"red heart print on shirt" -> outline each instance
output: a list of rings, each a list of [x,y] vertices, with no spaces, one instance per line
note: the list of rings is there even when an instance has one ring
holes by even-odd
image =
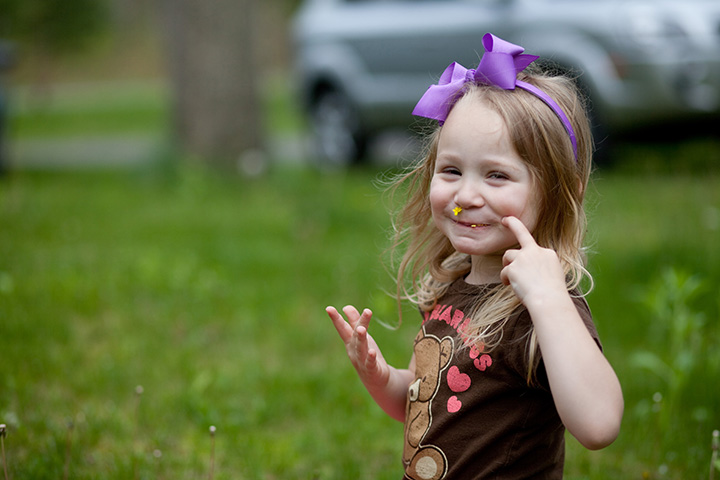
[[[462,406],[462,402],[456,396],[452,395],[448,400],[447,404],[447,408],[449,413],[455,413],[459,411]]]
[[[454,392],[459,393],[468,390],[471,384],[471,380],[469,375],[460,372],[457,366],[451,366],[447,374],[447,382],[450,389]]]

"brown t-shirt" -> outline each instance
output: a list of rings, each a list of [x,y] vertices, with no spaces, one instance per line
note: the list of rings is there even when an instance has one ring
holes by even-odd
[[[555,408],[544,365],[541,361],[536,374],[537,385],[529,386],[527,382],[527,333],[531,324],[529,313],[521,306],[505,324],[501,344],[488,352],[476,347],[464,348],[459,334],[471,305],[478,297],[485,295],[489,287],[471,285],[460,279],[452,285],[433,311],[425,314],[422,328],[415,340],[416,379],[409,389],[406,409],[404,463],[406,469],[404,478],[418,480],[461,479],[562,479],[564,456],[564,427]],[[575,305],[592,337],[600,344],[588,305],[583,298],[574,298]]]

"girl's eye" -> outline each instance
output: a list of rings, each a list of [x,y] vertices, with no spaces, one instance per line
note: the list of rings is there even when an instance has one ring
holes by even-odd
[[[454,175],[461,175],[461,174],[460,170],[454,167],[447,167],[442,170],[442,172],[447,174]]]
[[[489,178],[494,179],[508,179],[509,177],[505,174],[501,172],[491,172],[488,176]]]

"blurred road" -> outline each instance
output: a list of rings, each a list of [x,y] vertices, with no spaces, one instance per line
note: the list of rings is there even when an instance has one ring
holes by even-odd
[[[9,155],[11,168],[27,169],[49,169],[105,166],[109,167],[134,166],[146,163],[161,153],[162,142],[153,136],[136,136],[128,137],[109,136],[105,137],[88,137],[17,140],[12,141],[9,147]]]
[[[162,158],[169,150],[167,141],[155,135],[134,135],[87,136],[67,138],[35,138],[10,141],[8,146],[10,169],[48,170],[72,168],[121,168],[134,167],[147,164]],[[308,135],[303,133],[288,133],[272,136],[267,144],[266,157],[275,164],[312,164],[312,143]],[[371,156],[373,164],[390,165],[411,159],[417,150],[417,141],[406,135],[391,132],[378,138],[377,142],[372,146]]]
[[[10,141],[8,147],[10,169],[22,169],[47,170],[73,168],[117,168],[134,167],[147,164],[162,158],[170,151],[168,141],[155,135],[136,135],[127,135],[87,136],[67,138],[35,138]],[[274,138],[269,143],[267,155],[274,161],[285,163],[301,163],[306,160],[309,141],[302,135],[286,135]]]

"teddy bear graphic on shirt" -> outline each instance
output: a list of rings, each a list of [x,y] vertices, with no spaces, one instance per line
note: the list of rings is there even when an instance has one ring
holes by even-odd
[[[426,335],[424,326],[415,338],[414,349],[418,378],[409,386],[407,399],[405,429],[405,443],[403,455],[403,461],[406,468],[406,476],[414,480],[438,480],[443,478],[447,472],[447,459],[444,453],[436,446],[422,444],[423,440],[432,423],[432,415],[431,406],[440,386],[443,371],[447,368],[450,362],[454,346],[453,337],[447,336],[441,339],[433,335]]]

